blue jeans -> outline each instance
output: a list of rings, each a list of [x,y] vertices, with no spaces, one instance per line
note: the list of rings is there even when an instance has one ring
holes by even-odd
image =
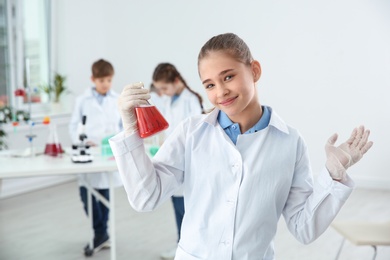
[[[107,234],[107,224],[109,213],[109,209],[102,203],[97,200],[96,200],[94,196],[92,196],[92,203],[93,221],[93,225],[94,233],[95,237],[99,237],[103,236]],[[87,188],[82,186],[80,188],[80,193],[81,199],[83,203],[85,212],[88,216],[88,197]],[[109,189],[95,189],[95,190],[108,200],[109,200]]]
[[[173,203],[175,215],[176,222],[177,226],[178,236],[178,241],[180,240],[181,228],[183,217],[185,212],[184,205],[184,197],[176,197],[172,196],[171,198]]]

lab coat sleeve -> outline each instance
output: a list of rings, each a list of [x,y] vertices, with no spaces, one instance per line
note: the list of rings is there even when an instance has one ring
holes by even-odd
[[[127,194],[130,205],[137,211],[150,211],[154,209],[171,197],[175,190],[181,185],[183,178],[183,167],[177,168],[171,164],[172,161],[183,161],[182,155],[175,160],[171,159],[177,157],[169,153],[174,145],[176,148],[176,153],[183,155],[184,153],[180,140],[177,142],[182,136],[177,137],[175,142],[168,142],[169,149],[164,150],[165,142],[156,155],[159,159],[157,160],[150,158],[145,151],[145,147],[142,139],[135,133],[127,137],[121,132],[113,137],[109,140],[118,168],[125,189]],[[182,147],[179,149],[176,147]],[[178,163],[181,165],[184,163]]]
[[[302,243],[307,244],[313,241],[321,235],[326,230],[333,220],[351,193],[354,184],[352,180],[348,178],[346,182],[342,183],[332,180],[325,166],[316,179],[313,186],[312,175],[306,146],[301,138],[298,148],[296,165],[291,187],[286,204],[283,210],[283,214],[290,232]]]

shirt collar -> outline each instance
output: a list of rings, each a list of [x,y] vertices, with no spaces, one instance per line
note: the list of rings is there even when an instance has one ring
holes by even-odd
[[[246,133],[251,133],[259,131],[267,127],[269,123],[270,119],[270,114],[269,110],[266,106],[262,106],[263,113],[260,119],[254,126],[249,129]],[[234,123],[229,118],[223,111],[220,111],[218,115],[218,121],[222,128],[225,129],[233,125]]]
[[[101,94],[96,91],[96,87],[92,87],[92,95],[95,97],[104,97],[108,96],[112,94],[110,89],[109,91],[108,89],[108,92],[104,95]]]
[[[226,114],[225,112],[221,111],[219,111],[217,119],[222,128],[225,129],[229,127],[234,124],[229,118]]]
[[[273,126],[280,131],[289,134],[288,126],[287,125],[279,116],[276,112],[274,112],[272,108],[268,106],[263,106],[266,107],[270,115],[269,126]],[[211,112],[207,114],[203,121],[212,125],[216,126],[219,124],[218,119],[218,117],[220,110],[216,108],[214,108]],[[223,126],[221,123],[221,127],[228,127],[230,125],[225,125]],[[230,118],[229,121],[231,122]]]

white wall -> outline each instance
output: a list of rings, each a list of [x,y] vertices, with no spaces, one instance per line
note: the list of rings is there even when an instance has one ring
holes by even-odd
[[[234,32],[243,38],[251,48],[254,56],[262,63],[263,73],[259,83],[259,92],[261,103],[271,105],[289,124],[299,129],[307,141],[314,171],[318,171],[324,163],[325,155],[323,147],[328,137],[335,132],[340,133],[340,139],[344,141],[355,126],[363,124],[372,130],[371,138],[374,142],[373,148],[361,162],[350,170],[359,183],[372,184],[378,187],[390,187],[389,161],[390,131],[389,103],[390,62],[390,2],[385,0],[308,1],[298,0],[262,1],[248,0],[190,1],[168,0],[164,1],[88,0],[53,0],[54,16],[53,28],[56,54],[54,60],[55,70],[68,76],[68,84],[74,95],[81,93],[90,83],[90,67],[93,61],[103,57],[112,62],[115,68],[114,89],[118,91],[127,83],[142,81],[149,86],[152,72],[157,63],[167,61],[175,64],[191,87],[206,97],[197,74],[197,55],[202,45],[212,36],[226,32]]]

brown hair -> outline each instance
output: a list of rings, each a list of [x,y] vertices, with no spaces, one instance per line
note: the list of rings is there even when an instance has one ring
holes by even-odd
[[[249,66],[253,60],[253,58],[250,50],[246,43],[242,39],[236,35],[232,33],[226,33],[224,34],[216,35],[210,39],[204,44],[199,53],[198,58],[198,66],[201,59],[205,57],[210,53],[214,51],[222,51],[226,53],[235,59]]]
[[[197,96],[197,97],[199,101],[202,112],[204,115],[203,101],[202,97],[196,92],[194,91],[189,87],[184,79],[174,65],[173,65],[169,63],[162,63],[158,64],[153,73],[152,80],[157,82],[158,81],[162,81],[168,83],[172,83],[177,79],[178,79],[183,82],[184,86],[192,93]]]
[[[114,75],[114,69],[111,63],[105,60],[101,59],[100,59],[92,64],[92,76],[95,78],[101,78]]]

